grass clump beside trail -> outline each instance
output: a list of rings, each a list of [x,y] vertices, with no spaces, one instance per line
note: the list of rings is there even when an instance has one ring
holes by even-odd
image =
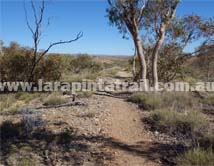
[[[205,134],[200,138],[199,137],[198,143],[200,146],[201,147],[208,149],[213,149],[214,151],[214,133],[212,130],[210,131]]]
[[[187,151],[183,154],[178,156],[177,159],[177,165],[180,166],[213,166],[214,160],[214,154],[212,150],[205,150],[201,148],[195,148]]]
[[[16,102],[16,100],[14,96],[15,95],[6,94],[8,95],[1,95],[0,98],[0,111],[2,111],[9,108],[10,107]]]
[[[68,101],[68,99],[63,97],[64,96],[60,96],[59,94],[51,94],[51,95],[47,97],[44,101],[44,104],[42,105],[49,106],[54,106],[67,103]]]
[[[23,92],[19,92],[15,94],[15,98],[18,100],[24,101],[25,102],[29,102],[34,99],[42,96],[42,93],[35,93]]]
[[[87,91],[83,92],[78,92],[76,95],[77,97],[82,98],[88,98],[92,96],[93,94],[94,93],[90,91]]]
[[[19,93],[11,94],[13,93],[9,94],[4,94],[0,95],[0,111],[15,112],[17,109],[33,100],[34,99],[41,97],[44,94],[40,93],[36,93],[22,92],[17,92]]]
[[[190,111],[185,114],[183,113],[179,113],[175,111],[169,110],[157,110],[153,112],[144,120],[150,125],[150,126],[152,130],[156,130],[162,132],[167,133],[171,135],[177,136],[179,138],[190,138],[195,137],[198,135],[203,135],[206,131],[208,123],[207,122],[200,112],[196,111]]]
[[[161,108],[162,104],[162,100],[159,95],[152,93],[143,93],[139,92],[134,94],[130,97],[129,97],[128,101],[138,104],[144,109],[147,110],[157,109]]]
[[[210,96],[209,96],[205,98],[204,98],[202,102],[205,104],[212,105],[214,105],[214,95]]]
[[[136,103],[140,105],[140,107],[141,107],[146,110],[152,110],[164,108],[171,108],[177,111],[184,111],[188,108],[192,108],[194,105],[195,104],[195,100],[192,95],[188,93],[176,92],[172,92],[154,93],[147,93],[139,92],[134,94],[130,97],[129,97],[128,101]]]
[[[85,117],[92,118],[96,117],[96,112],[93,112],[91,111],[86,113],[82,116]]]

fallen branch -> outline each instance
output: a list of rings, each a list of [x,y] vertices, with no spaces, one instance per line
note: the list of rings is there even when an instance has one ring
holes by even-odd
[[[35,108],[33,109],[43,109],[58,108],[62,107],[77,106],[85,106],[86,104],[82,102],[78,101],[74,101],[76,102],[71,102],[63,104],[57,105],[44,106]]]
[[[95,92],[94,94],[96,95],[105,96],[117,98],[122,98],[122,99],[126,98],[130,96],[130,92],[121,92],[115,93],[104,91],[102,92]]]

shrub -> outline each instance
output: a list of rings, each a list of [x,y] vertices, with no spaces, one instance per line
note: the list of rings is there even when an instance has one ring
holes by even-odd
[[[205,104],[212,105],[214,105],[214,95],[210,96],[209,96],[205,98],[204,98],[202,102]]]
[[[156,130],[176,136],[180,138],[190,138],[195,140],[197,138],[205,133],[207,128],[207,122],[200,112],[194,111],[190,111],[186,113],[186,114],[168,110],[157,110],[153,112],[144,120],[150,125],[152,130]]]
[[[14,95],[10,95],[8,94],[6,95],[1,95],[0,104],[0,111],[1,111],[8,108],[12,106],[12,105],[15,101]]]
[[[77,95],[76,96],[80,98],[88,98],[92,96],[93,94],[93,93],[89,91],[90,92],[87,91],[85,92],[81,92],[77,93]]]
[[[68,75],[64,75],[62,79],[64,83],[65,82],[81,82],[85,79],[94,80],[101,74],[99,73],[93,73],[89,71],[85,71],[85,72],[77,74],[74,74],[72,73]]]
[[[0,127],[0,135],[2,140],[6,140],[11,139],[18,137],[19,137],[20,133],[22,132],[22,128],[21,124],[17,123],[19,124],[15,124],[11,122],[13,121],[7,120],[3,122]]]
[[[59,95],[53,94],[49,96],[48,96],[46,100],[45,98],[44,105],[47,106],[54,106],[66,103],[68,102],[68,99],[65,98]]]
[[[12,106],[6,109],[5,110],[5,111],[10,112],[15,112],[20,108],[16,106]]]
[[[41,93],[33,93],[23,92],[19,92],[15,94],[15,98],[18,100],[22,100],[23,101],[28,102],[36,98],[41,96]]]
[[[199,148],[194,148],[196,149],[189,150],[183,154],[177,157],[177,162],[178,166],[212,166],[214,162],[214,154],[212,150],[206,150]]]
[[[200,138],[199,139],[198,143],[200,146],[201,147],[208,149],[213,149],[214,151],[214,135],[213,131],[211,131],[205,134]]]
[[[18,161],[17,162],[17,166],[36,166],[36,163],[31,159],[33,158],[29,157],[25,156],[26,157],[20,157]]]
[[[21,47],[17,44],[11,44],[10,47],[4,49],[4,55],[0,57],[0,80],[3,81],[28,81],[29,79],[30,72],[32,68],[33,50],[28,48],[23,48]],[[57,55],[51,55],[53,56],[49,56],[43,57],[43,58],[37,66],[34,75],[34,80],[32,81],[37,81],[38,79],[42,79],[48,81],[50,81],[59,80],[62,74],[63,69],[62,64],[61,57]]]
[[[159,95],[154,93],[145,93],[139,92],[134,94],[130,97],[129,97],[128,101],[130,101],[140,105],[142,108],[147,110],[158,109],[162,107],[162,101]]]
[[[97,72],[101,70],[102,69],[102,65],[99,63],[94,61],[93,58],[87,55],[80,55],[78,56],[70,62],[70,70],[75,73],[80,73],[85,71],[85,70],[95,73],[93,72]]]
[[[130,101],[139,104],[143,109],[148,110],[158,109],[165,108],[169,108],[173,110],[175,110],[179,112],[185,111],[186,109],[191,108],[195,105],[195,100],[191,94],[184,93],[180,92],[172,92],[154,93],[146,93],[138,92],[129,97],[128,101]]]
[[[15,46],[14,44],[11,44],[10,47],[5,49],[4,51],[4,55],[0,57],[1,59],[0,70],[1,80],[6,81],[26,81],[28,76],[29,70],[31,66],[32,54],[32,50],[28,49],[20,48],[19,45]]]
[[[81,116],[83,117],[94,118],[96,116],[96,112],[91,111],[86,113],[85,113]]]
[[[27,133],[25,134],[29,134],[35,130],[38,129],[44,128],[46,124],[46,120],[45,122],[42,118],[42,113],[39,111],[34,109],[28,108],[23,108],[18,111],[23,114],[22,115],[21,124],[23,125],[24,131]]]
[[[62,57],[59,55],[50,55],[46,57],[40,62],[40,63],[36,70],[36,79],[34,80],[43,79],[45,81],[55,81],[60,80],[61,77],[63,72],[63,66],[64,68],[62,61]]]
[[[178,112],[183,112],[189,109],[196,108],[198,108],[197,99],[193,97],[191,93],[187,92],[166,92],[162,94],[161,97],[163,101],[163,106],[170,108]]]

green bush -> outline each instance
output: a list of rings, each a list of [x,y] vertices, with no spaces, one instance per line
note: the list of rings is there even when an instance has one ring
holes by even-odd
[[[196,149],[189,150],[183,154],[177,157],[177,165],[180,166],[212,166],[214,162],[214,154],[212,150],[206,150],[199,148],[194,148]]]
[[[94,94],[92,92],[88,91],[84,92],[80,92],[76,94],[78,95],[75,95],[80,98],[88,98],[92,96]]]
[[[102,65],[99,63],[94,61],[93,58],[87,55],[79,55],[70,62],[70,70],[74,73],[80,73],[85,72],[85,70],[95,73],[101,70],[102,70]]]
[[[155,109],[168,108],[178,111],[184,111],[189,108],[192,108],[195,104],[196,103],[195,100],[191,94],[179,92],[172,92],[154,93],[148,93],[138,92],[129,97],[128,101],[130,101],[138,104],[144,108],[146,110],[151,110]]]
[[[180,112],[195,108],[197,109],[198,108],[198,104],[197,100],[199,99],[194,98],[192,94],[189,92],[166,92],[161,94],[163,95],[159,96],[161,97],[163,101],[163,106],[167,107],[173,110]]]
[[[209,96],[205,98],[204,98],[202,102],[205,104],[212,105],[214,105],[214,95],[210,96]]]
[[[29,74],[30,68],[32,65],[31,66],[32,54],[32,50],[27,49],[23,49],[18,46],[14,47],[13,42],[8,49],[7,47],[4,51],[4,55],[0,57],[0,73],[1,77],[0,79],[4,81],[26,81]]]
[[[200,138],[199,139],[198,143],[200,146],[201,147],[208,149],[213,149],[214,151],[214,135],[213,131],[211,131],[205,134]]]
[[[43,94],[39,93],[33,93],[23,92],[19,92],[15,94],[15,98],[18,100],[19,100],[23,101],[28,102],[32,100],[41,96]]]
[[[60,79],[62,75],[64,66],[63,67],[62,58],[60,55],[50,55],[46,57],[40,62],[40,63],[36,70],[36,73],[38,73],[36,80],[41,79],[43,79],[45,81],[55,81],[60,80]]]
[[[129,97],[128,101],[130,101],[141,105],[144,109],[148,110],[157,109],[161,108],[163,103],[162,104],[162,100],[159,95],[160,94],[150,93],[145,93],[139,92],[134,94],[130,97]]]
[[[150,126],[152,130],[157,130],[161,132],[167,133],[171,135],[177,136],[180,138],[190,138],[195,139],[204,134],[208,128],[208,123],[201,113],[197,111],[190,111],[185,114],[183,113],[179,113],[171,110],[157,110],[155,111],[150,113],[150,115],[145,119],[146,121]]]
[[[11,44],[8,48],[4,48],[4,55],[0,56],[0,80],[3,81],[28,81],[29,79],[30,72],[32,68],[33,52],[33,50],[28,48],[23,48],[19,46],[19,45],[15,43],[11,43]],[[52,81],[59,80],[61,76],[63,71],[63,67],[61,57],[62,56],[54,55],[43,57],[36,67],[34,74],[34,80],[32,81],[37,81],[38,79],[42,79],[46,81]]]
[[[93,118],[96,116],[96,112],[93,112],[91,111],[86,113],[82,116],[84,117]]]
[[[6,95],[1,95],[0,98],[0,111],[1,111],[8,108],[12,106],[15,101],[16,101],[14,95],[10,95],[8,94]]]
[[[44,100],[44,105],[47,106],[54,106],[66,103],[68,102],[68,99],[65,98],[59,95],[53,94],[49,96],[48,95],[47,99]]]

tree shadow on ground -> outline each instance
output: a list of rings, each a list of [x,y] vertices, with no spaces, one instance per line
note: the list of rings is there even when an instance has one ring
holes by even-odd
[[[25,133],[22,124],[18,123],[15,124],[11,123],[4,124],[4,123],[0,126],[1,136],[1,163],[8,165],[7,160],[11,153],[11,149],[14,145],[20,150],[24,146],[28,146],[32,151],[43,159],[42,164],[47,165],[56,165],[56,163],[62,165],[83,165],[87,162],[98,166],[101,165],[105,165],[106,161],[113,160],[113,156],[110,152],[106,152],[106,148],[118,149],[136,156],[141,156],[145,158],[149,161],[157,161],[161,159],[163,165],[174,165],[175,163],[168,159],[175,157],[178,152],[183,152],[184,150],[183,146],[179,145],[172,145],[156,143],[151,143],[147,146],[148,143],[144,142],[140,142],[134,145],[129,145],[122,142],[113,138],[101,136],[80,135],[73,129],[67,129],[59,133],[56,133],[42,129],[34,131],[31,133]]]

